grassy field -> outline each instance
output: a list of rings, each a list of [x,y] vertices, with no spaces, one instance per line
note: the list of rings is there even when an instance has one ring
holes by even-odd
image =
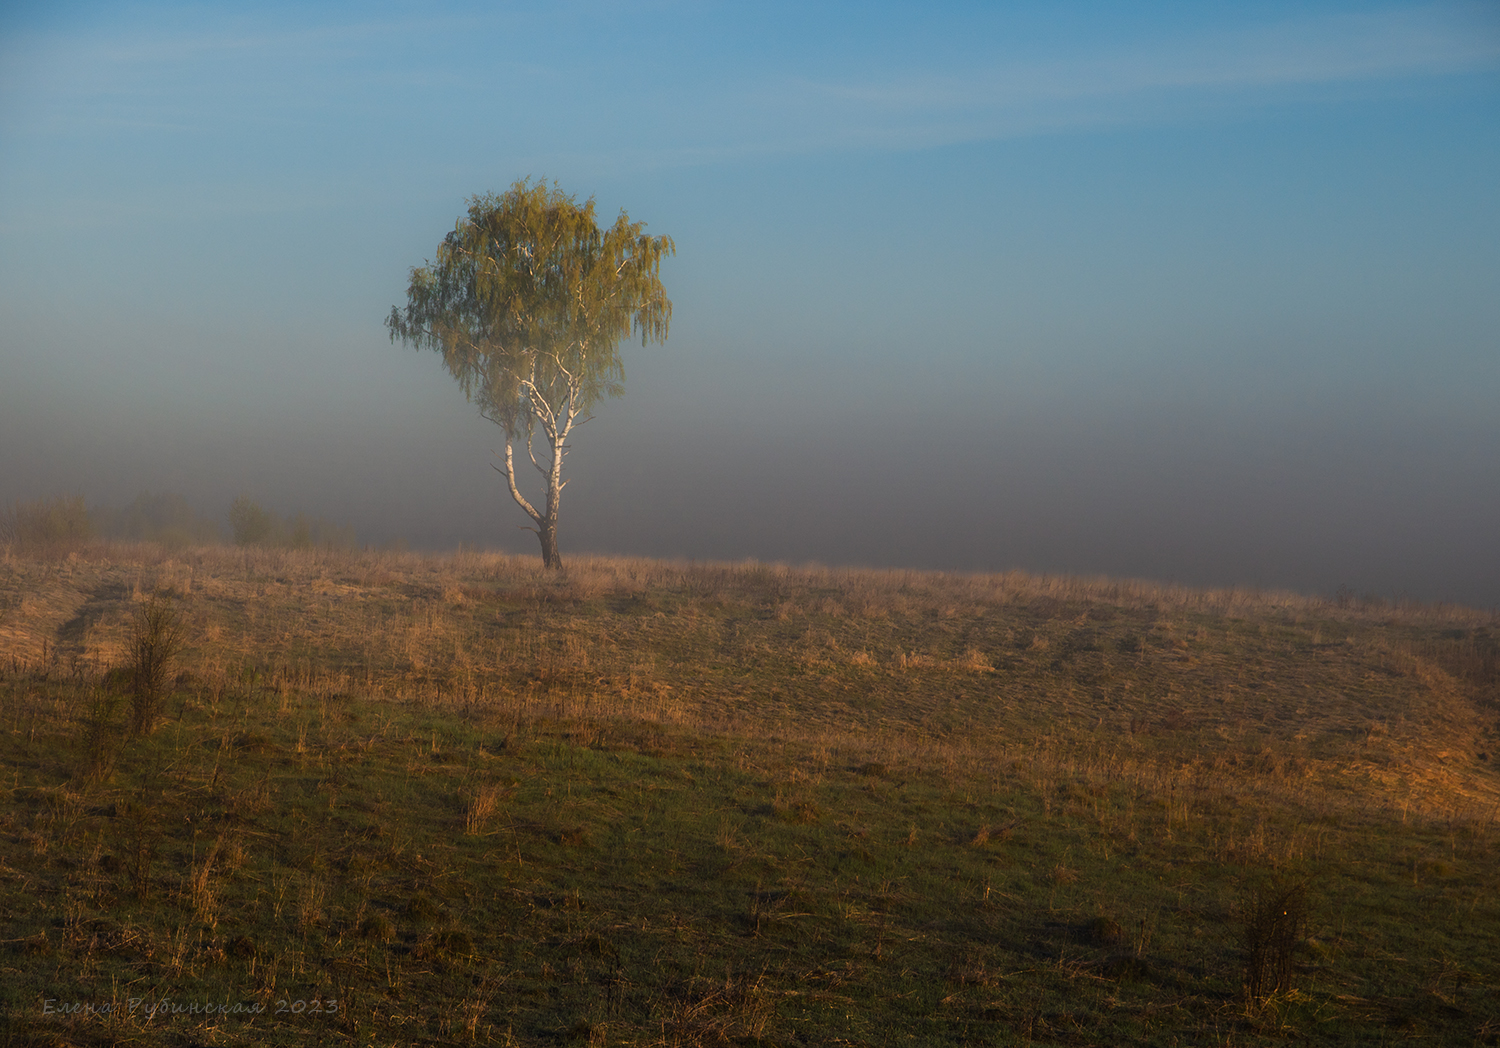
[[[46,559],[0,549],[0,1016],[6,1044],[626,1044],[681,1045],[1500,1043],[1500,621],[1468,609],[1100,580],[577,559],[560,575],[513,557],[155,547],[96,547]],[[152,594],[179,615],[185,643],[154,731],[130,734],[133,639]]]

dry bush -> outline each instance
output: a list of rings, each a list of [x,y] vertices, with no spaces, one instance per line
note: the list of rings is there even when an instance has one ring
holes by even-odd
[[[1305,934],[1308,909],[1306,881],[1289,882],[1281,878],[1275,878],[1259,888],[1252,897],[1245,914],[1243,937],[1245,956],[1244,984],[1248,1002],[1253,1005],[1278,992],[1291,990],[1295,950]]]
[[[185,635],[182,619],[171,599],[157,591],[138,608],[131,645],[132,673],[131,728],[135,735],[148,735],[153,730],[172,679],[172,669],[184,645]]]

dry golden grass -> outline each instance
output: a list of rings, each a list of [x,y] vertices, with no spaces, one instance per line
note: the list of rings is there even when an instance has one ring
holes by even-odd
[[[194,701],[213,705],[231,682],[249,682],[285,702],[292,690],[315,693],[325,704],[356,695],[570,721],[584,734],[609,724],[660,725],[748,746],[796,744],[812,763],[1029,768],[1038,782],[1074,777],[1137,781],[1189,797],[1231,778],[1239,790],[1303,798],[1315,792],[1353,804],[1490,818],[1500,803],[1494,616],[1459,607],[1326,600],[1281,592],[1206,590],[1109,579],[677,563],[626,558],[574,557],[565,573],[546,573],[533,559],[470,551],[449,554],[111,545],[39,562],[0,549],[0,660],[97,674],[126,662],[133,617],[152,591],[174,597],[189,637],[181,663]],[[471,832],[482,832],[486,815],[476,794]]]

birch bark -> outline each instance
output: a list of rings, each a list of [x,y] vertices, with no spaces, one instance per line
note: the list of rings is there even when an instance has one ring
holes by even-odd
[[[529,414],[527,429],[527,451],[529,460],[544,480],[544,509],[540,511],[522,494],[516,479],[513,441],[508,432],[505,443],[504,468],[495,467],[504,475],[509,492],[516,503],[531,519],[535,526],[527,529],[537,534],[541,547],[544,566],[550,569],[561,569],[562,564],[557,537],[561,492],[568,482],[561,478],[568,439],[573,429],[588,419],[580,419],[578,381],[558,362],[557,367],[567,378],[567,394],[560,411],[552,407],[530,377],[520,382],[526,397]],[[551,455],[545,466],[534,454],[533,434],[538,425],[546,438]]]

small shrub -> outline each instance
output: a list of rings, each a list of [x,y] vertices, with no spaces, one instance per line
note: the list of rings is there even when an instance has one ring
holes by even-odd
[[[1246,911],[1244,928],[1245,988],[1248,1001],[1253,1004],[1275,993],[1291,990],[1295,951],[1304,934],[1307,918],[1307,886],[1305,882],[1288,883],[1275,878],[1255,892]]]
[[[173,678],[172,668],[184,644],[184,628],[180,615],[169,597],[159,592],[155,592],[137,611],[131,648],[132,666],[131,728],[135,735],[147,735],[152,732]]]

